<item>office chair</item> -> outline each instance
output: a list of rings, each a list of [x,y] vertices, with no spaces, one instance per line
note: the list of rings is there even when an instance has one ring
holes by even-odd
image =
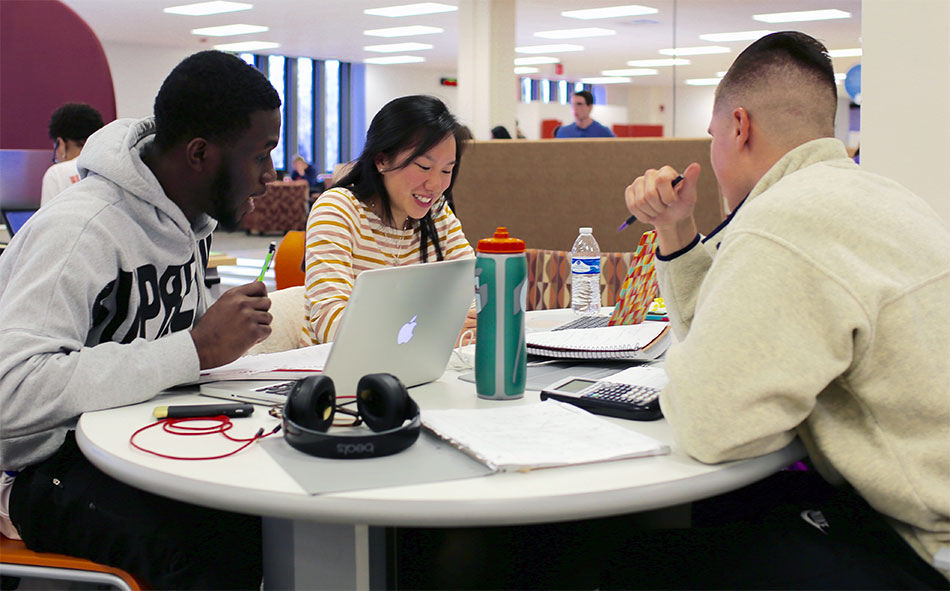
[[[276,286],[278,290],[290,287],[304,285],[304,273],[302,265],[305,249],[305,233],[301,231],[288,231],[280,243],[274,257],[274,269]]]
[[[22,541],[13,540],[0,535],[0,573],[4,578],[4,588],[8,588],[6,577],[25,578],[37,578],[106,585],[125,591],[136,591],[149,588],[146,584],[124,570],[107,566],[84,559],[59,554],[34,552],[26,548]],[[12,588],[16,589],[17,583]]]

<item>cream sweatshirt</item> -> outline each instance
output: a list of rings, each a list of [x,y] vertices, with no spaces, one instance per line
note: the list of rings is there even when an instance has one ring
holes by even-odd
[[[835,139],[818,139],[791,150],[766,173],[728,223],[712,238],[667,261],[657,261],[660,284],[679,341],[666,355],[670,383],[661,395],[662,410],[674,429],[678,445],[698,460],[711,463],[762,455],[785,446],[798,434],[823,475],[832,482],[848,481],[882,515],[930,565],[939,547],[950,545],[950,230],[924,201],[894,181],[866,172],[848,158],[842,144]]]

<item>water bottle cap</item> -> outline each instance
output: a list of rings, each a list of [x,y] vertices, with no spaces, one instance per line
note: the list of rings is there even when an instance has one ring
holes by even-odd
[[[580,227],[579,229],[579,233],[584,234],[592,234],[592,228],[590,227]]]
[[[506,227],[498,227],[495,232],[493,237],[479,240],[477,246],[477,251],[482,252],[499,253],[503,254],[508,253],[520,253],[525,252],[525,244],[523,240],[510,237]]]

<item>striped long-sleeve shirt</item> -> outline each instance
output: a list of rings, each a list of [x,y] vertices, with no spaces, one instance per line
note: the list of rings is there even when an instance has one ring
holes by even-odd
[[[357,276],[363,271],[390,266],[415,264],[421,262],[421,242],[420,223],[413,219],[410,229],[400,230],[386,226],[369,205],[358,200],[352,192],[344,188],[334,188],[323,193],[316,201],[309,215],[307,226],[305,263],[306,277],[305,283],[309,321],[306,329],[311,343],[332,342]],[[439,241],[445,260],[474,258],[474,251],[463,234],[461,224],[446,203],[440,210],[432,213]],[[427,249],[427,260],[432,261],[438,260],[431,239]]]

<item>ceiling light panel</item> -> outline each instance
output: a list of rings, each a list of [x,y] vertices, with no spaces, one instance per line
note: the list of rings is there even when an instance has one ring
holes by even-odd
[[[833,58],[848,57],[859,57],[863,55],[863,50],[860,48],[851,48],[849,49],[845,49],[829,50],[828,52],[829,56]]]
[[[423,57],[419,56],[399,55],[401,56],[376,57],[363,59],[364,63],[382,65],[417,63],[426,61]]]
[[[241,24],[235,24],[233,25],[228,25],[202,28],[192,29],[191,33],[195,35],[220,37],[221,36],[228,36],[266,32],[269,28],[264,26]]]
[[[571,39],[599,37],[616,35],[616,31],[602,28],[590,27],[592,28],[583,28],[569,29],[545,31],[534,33],[535,37],[550,39]]]
[[[751,31],[744,31],[725,33],[703,34],[698,37],[703,40],[716,43],[740,41],[753,41],[758,39],[773,32],[769,30],[755,30]]]
[[[524,66],[519,66],[514,68],[514,74],[530,74],[537,73],[540,71],[538,67]]]
[[[550,45],[526,46],[514,48],[516,53],[534,54],[547,53],[555,53],[566,52],[583,51],[584,47],[580,45],[568,44],[554,44]]]
[[[774,23],[801,22],[849,18],[851,17],[851,13],[835,9],[827,9],[825,10],[801,11],[794,12],[774,13],[753,15],[753,19],[761,22]]]
[[[369,30],[364,30],[363,33],[370,36],[389,37],[397,37],[423,35],[441,33],[445,31],[441,28],[429,26],[416,25],[416,26],[395,27]]]
[[[426,3],[420,3],[371,9],[364,9],[364,14],[377,16],[392,17],[402,17],[441,13],[457,11],[457,6],[438,3],[428,2]]]
[[[654,69],[638,68],[634,69],[623,69],[605,70],[600,73],[604,76],[623,76],[627,77],[632,76],[646,76],[657,75],[658,71]]]
[[[363,49],[366,51],[382,53],[391,53],[429,50],[433,49],[433,45],[429,44],[408,42],[406,43],[402,43],[379,45],[364,46]]]
[[[224,1],[214,1],[170,7],[163,9],[163,12],[173,14],[192,16],[201,16],[247,10],[253,8],[252,4]]]
[[[650,7],[638,5],[623,5],[619,6],[607,7],[602,8],[565,11],[560,13],[564,17],[587,20],[623,17],[644,15],[658,13],[658,9]]]
[[[214,48],[222,51],[239,52],[249,52],[268,49],[278,48],[280,43],[261,41],[248,41],[246,42],[241,42],[215,45]]]
[[[698,78],[694,79],[686,79],[685,82],[687,85],[694,86],[717,86],[721,79],[719,78]]]
[[[659,52],[664,55],[678,56],[695,55],[703,55],[727,53],[731,52],[730,48],[722,46],[699,46],[697,47],[684,47],[678,48],[660,49]]]
[[[537,56],[535,57],[526,57],[514,58],[514,65],[519,66],[524,66],[548,64],[555,64],[560,62],[560,58],[545,56]]]
[[[608,76],[606,77],[595,77],[581,78],[580,81],[585,84],[615,84],[628,83],[632,81],[632,78],[622,77],[612,77]]]
[[[650,68],[655,67],[661,67],[685,65],[690,65],[691,61],[684,58],[664,58],[660,59],[638,60],[633,60],[626,62],[629,66]]]

